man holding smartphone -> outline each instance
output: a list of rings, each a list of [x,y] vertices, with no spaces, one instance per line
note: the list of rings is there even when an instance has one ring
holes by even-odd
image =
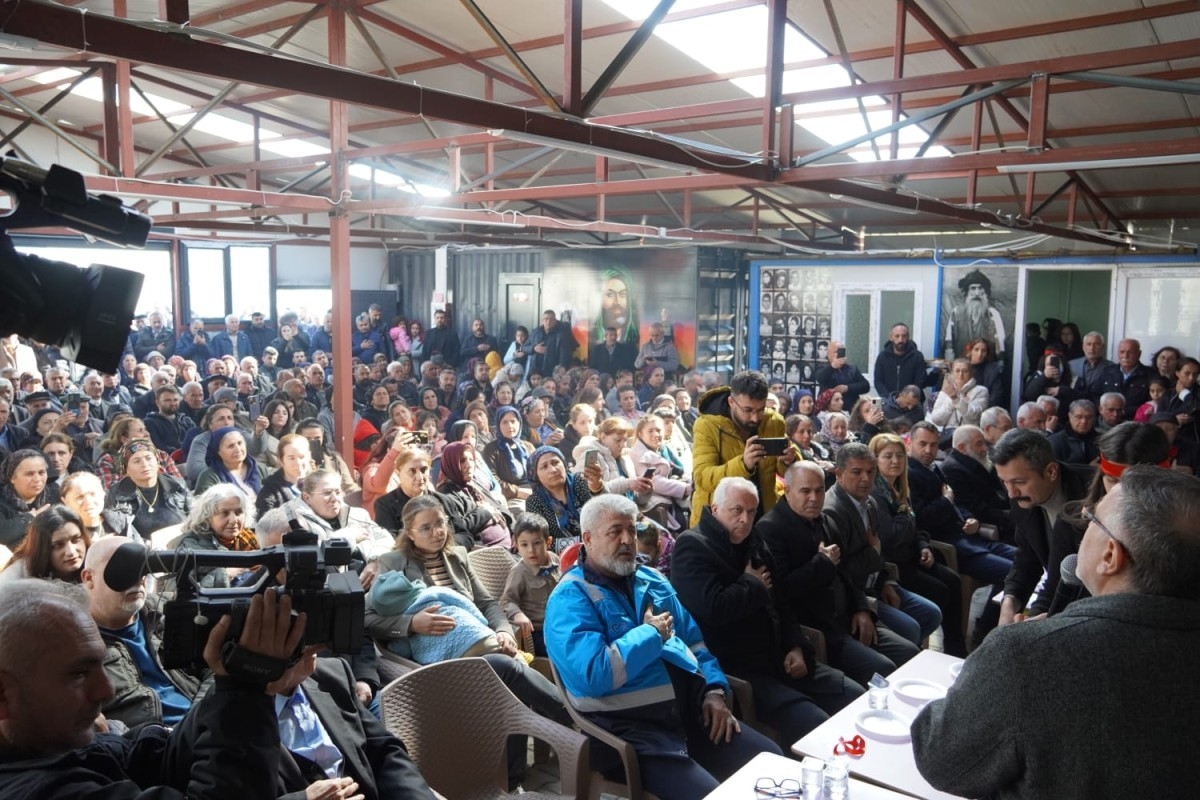
[[[698,526],[701,509],[711,504],[712,493],[722,479],[731,476],[747,478],[756,484],[759,494],[756,519],[775,505],[778,499],[776,476],[783,474],[796,457],[795,449],[788,447],[779,455],[770,455],[760,439],[785,437],[785,424],[782,416],[766,408],[768,384],[764,375],[758,371],[748,370],[735,375],[729,387],[718,387],[704,394],[698,404],[700,415],[693,428],[693,492],[691,526]]]
[[[843,394],[845,408],[851,410],[861,395],[869,391],[870,385],[857,366],[847,362],[844,342],[830,341],[828,345],[828,362],[817,369],[815,377],[821,391],[832,389]]]

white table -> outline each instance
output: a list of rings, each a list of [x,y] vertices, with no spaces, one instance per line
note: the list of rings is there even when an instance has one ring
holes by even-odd
[[[850,774],[909,795],[930,800],[953,800],[956,796],[937,791],[927,783],[916,768],[911,742],[892,744],[864,736],[867,743],[863,757],[849,759]],[[850,739],[859,733],[854,722],[859,713],[869,709],[868,696],[864,694],[792,746],[793,753],[827,759],[833,755],[833,749],[839,738]],[[906,679],[923,679],[949,687],[952,682],[949,668],[963,659],[925,649],[887,678],[891,684]],[[889,697],[889,709],[912,720],[921,709],[898,698],[893,691]]]
[[[777,782],[790,778],[801,782],[802,774],[800,761],[770,753],[760,753],[708,795],[704,800],[755,800],[755,784],[759,778],[769,778]],[[857,780],[852,777],[850,781],[850,800],[907,800],[906,796],[880,786]]]

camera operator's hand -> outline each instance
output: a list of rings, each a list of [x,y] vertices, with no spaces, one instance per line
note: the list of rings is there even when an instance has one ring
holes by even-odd
[[[291,617],[292,601],[289,595],[278,596],[275,592],[269,591],[264,594],[256,594],[251,600],[250,607],[239,642],[240,646],[251,653],[282,660],[289,659],[302,639],[307,616],[302,611],[293,622]],[[216,676],[228,676],[221,657],[221,650],[232,622],[230,615],[224,615],[213,627],[204,650],[204,659]]]
[[[268,684],[265,691],[269,695],[283,694],[290,695],[301,683],[315,672],[316,662],[319,653],[326,649],[325,644],[307,645],[298,661],[287,669],[279,679]]]
[[[434,635],[445,635],[456,627],[456,622],[453,617],[436,613],[440,608],[440,604],[432,604],[412,617],[409,633],[414,633]]]
[[[352,778],[346,777],[319,780],[309,785],[305,791],[305,800],[363,800],[364,795],[358,792],[358,785]]]

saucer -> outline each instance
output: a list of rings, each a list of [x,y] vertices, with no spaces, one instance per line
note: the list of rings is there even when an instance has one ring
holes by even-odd
[[[888,709],[874,709],[860,713],[855,721],[856,728],[864,735],[873,739],[888,743],[904,743],[910,741],[910,731],[911,721]]]

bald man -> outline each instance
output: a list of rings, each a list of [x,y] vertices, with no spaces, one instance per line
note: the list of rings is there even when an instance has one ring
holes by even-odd
[[[114,591],[104,582],[103,574],[115,550],[130,541],[124,537],[111,536],[96,540],[88,550],[81,577],[88,594],[88,608],[105,646],[104,668],[112,682],[113,694],[102,706],[106,718],[119,720],[131,728],[146,723],[177,725],[189,708],[199,686],[199,675],[180,670],[165,670],[159,661],[158,652],[161,636],[161,617],[147,608],[146,580],[123,592]]]

